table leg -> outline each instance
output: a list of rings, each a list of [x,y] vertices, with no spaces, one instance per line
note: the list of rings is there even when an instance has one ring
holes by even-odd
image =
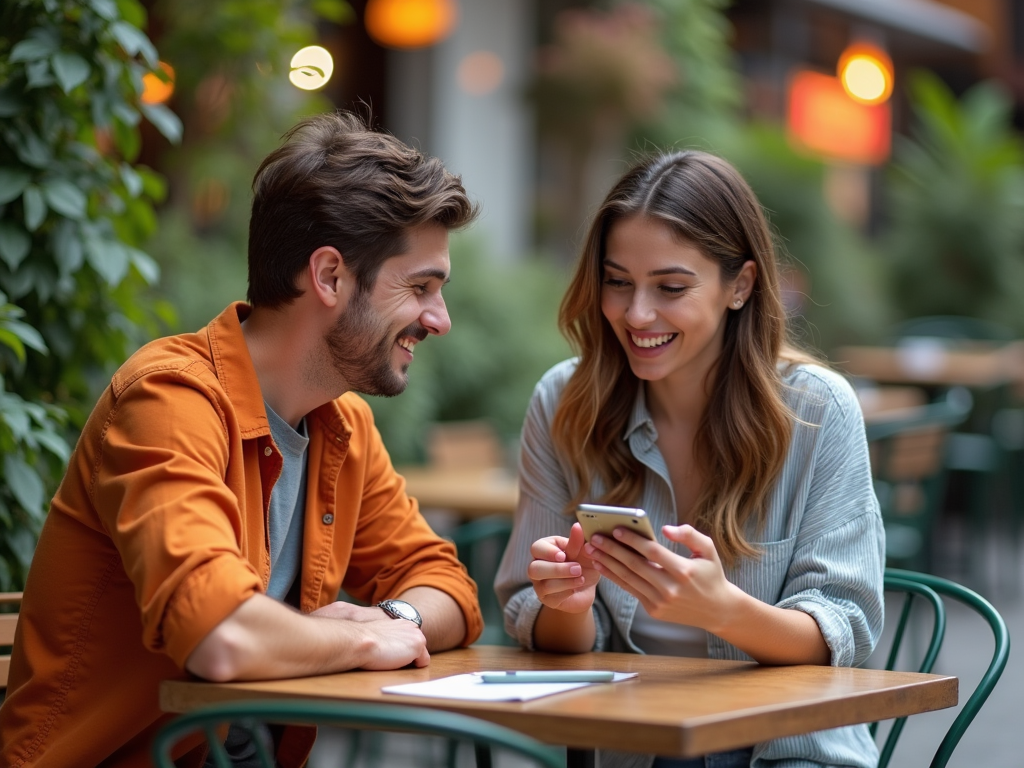
[[[597,757],[596,750],[592,749],[567,748],[567,768],[597,768]]]

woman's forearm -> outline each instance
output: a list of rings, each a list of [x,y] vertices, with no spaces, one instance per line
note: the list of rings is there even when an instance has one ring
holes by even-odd
[[[779,608],[765,603],[735,588],[734,601],[723,613],[722,625],[707,628],[709,631],[740,649],[761,664],[782,665],[810,664],[815,665],[829,665],[831,661],[831,652],[822,635],[816,620],[808,614],[797,610]]]

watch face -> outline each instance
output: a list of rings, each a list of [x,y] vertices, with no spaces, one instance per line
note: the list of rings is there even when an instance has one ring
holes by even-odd
[[[400,618],[408,620],[420,625],[422,620],[416,608],[407,602],[399,600],[387,600],[380,603],[380,607],[392,616],[396,618]]]

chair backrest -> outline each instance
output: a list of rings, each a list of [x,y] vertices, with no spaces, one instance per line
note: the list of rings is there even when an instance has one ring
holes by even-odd
[[[547,768],[564,768],[564,757],[559,751],[511,729],[464,715],[420,707],[383,704],[343,703],[299,700],[286,702],[270,701],[252,701],[213,705],[180,716],[161,728],[152,744],[152,755],[157,768],[175,768],[170,751],[181,738],[197,732],[204,732],[214,763],[220,768],[230,768],[230,762],[218,736],[218,729],[227,724],[244,728],[254,735],[253,742],[263,768],[274,768],[273,755],[258,735],[262,725],[268,723],[334,726],[346,728],[396,731],[438,736],[474,743],[478,755],[488,760],[491,746],[507,750]]]
[[[448,469],[486,469],[504,466],[504,452],[500,437],[491,423],[485,420],[469,420],[465,421],[439,422],[432,425],[427,433],[426,444],[428,459],[431,466]]]
[[[14,612],[0,613],[0,689],[6,689],[7,685],[11,658],[9,650],[4,650],[13,645],[18,618],[18,614]],[[0,593],[0,606],[16,606],[20,604],[22,597],[22,593],[16,592],[14,593]]]
[[[938,656],[944,636],[946,617],[943,598],[952,598],[975,611],[987,622],[993,633],[994,647],[991,661],[974,691],[947,731],[931,762],[931,768],[944,768],[964,733],[975,718],[1001,676],[1008,660],[1010,643],[1007,626],[998,611],[981,595],[953,581],[932,575],[891,568],[886,568],[884,576],[884,583],[886,592],[899,592],[905,595],[885,669],[893,670],[899,655],[914,599],[922,599],[931,606],[933,619],[931,638],[917,671],[930,673]],[[886,768],[903,727],[906,718],[900,718],[894,722],[881,751],[879,768]],[[871,727],[874,734],[877,723]]]
[[[895,410],[890,418],[872,420],[865,425],[869,446],[872,474],[887,533],[887,556],[891,562],[927,568],[930,537],[945,490],[947,440],[952,430],[967,418],[971,407],[971,396],[966,390],[952,390],[941,400],[916,408]]]
[[[456,545],[459,558],[478,587],[478,597],[484,622],[484,631],[477,642],[488,645],[515,645],[513,641],[504,630],[503,612],[494,590],[494,583],[498,567],[512,531],[512,519],[504,515],[495,515],[474,520],[456,527],[446,534]]]

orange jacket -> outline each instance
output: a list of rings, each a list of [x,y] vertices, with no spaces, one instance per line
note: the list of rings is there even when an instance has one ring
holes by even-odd
[[[156,340],[134,354],[115,375],[88,419],[46,520],[29,575],[12,656],[7,695],[0,712],[0,766],[148,766],[152,733],[167,719],[158,706],[159,682],[183,675],[184,662],[202,638],[252,594],[265,591],[270,573],[267,503],[283,463],[270,433],[259,385],[240,328],[249,308],[238,302],[200,332]],[[478,637],[483,626],[474,586],[456,557],[453,545],[434,535],[405,491],[405,480],[394,471],[366,403],[351,392],[309,413],[308,488],[301,570],[301,609],[305,614],[335,601],[340,589],[369,604],[419,585],[438,588],[457,600],[467,621],[466,646]]]

